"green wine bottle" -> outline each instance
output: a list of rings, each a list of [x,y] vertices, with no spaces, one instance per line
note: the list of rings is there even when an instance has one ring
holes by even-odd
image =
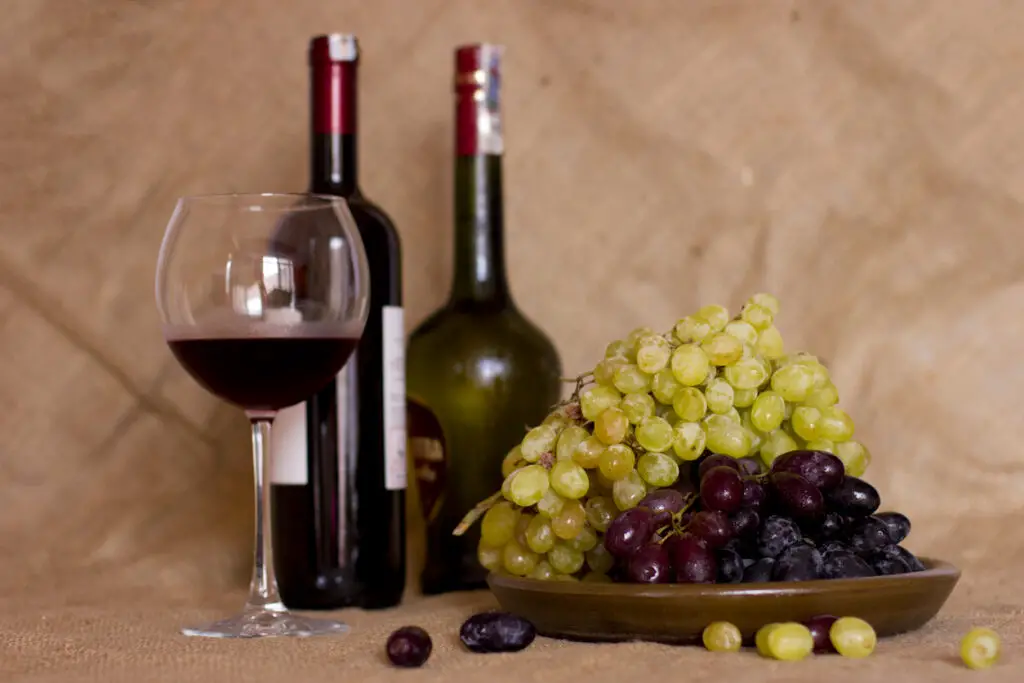
[[[503,144],[499,113],[501,46],[482,44],[459,47],[456,51],[455,270],[450,299],[412,333],[407,348],[408,434],[418,496],[426,519],[426,554],[421,581],[424,594],[432,594],[485,587],[486,571],[477,563],[478,524],[460,538],[452,535],[453,528],[474,505],[501,487],[501,460],[522,438],[527,427],[541,423],[561,395],[561,362],[552,341],[520,312],[511,296],[506,275],[503,243],[502,162]]]

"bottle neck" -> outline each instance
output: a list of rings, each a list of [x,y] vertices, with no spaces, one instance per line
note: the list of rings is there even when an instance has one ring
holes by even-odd
[[[314,62],[310,68],[310,110],[311,114],[310,167],[310,192],[348,197],[358,194],[356,133],[357,129],[357,65],[355,61],[345,62]]]
[[[501,47],[483,44],[457,48],[455,64],[455,232],[454,277],[451,301],[504,309],[512,304],[506,274],[504,252],[502,178],[503,133],[500,114]]]
[[[455,165],[455,198],[454,276],[451,297],[451,303],[487,304],[502,307],[512,303],[505,269],[501,158],[500,154],[457,155]]]

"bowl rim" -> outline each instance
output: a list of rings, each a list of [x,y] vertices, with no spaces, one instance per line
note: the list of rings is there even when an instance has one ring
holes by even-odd
[[[893,589],[906,584],[930,580],[951,581],[955,583],[960,577],[961,571],[949,562],[929,557],[918,557],[927,569],[922,571],[902,574],[842,579],[824,579],[796,582],[770,582],[723,584],[647,584],[625,583],[592,583],[542,580],[491,573],[487,579],[489,586],[538,593],[565,595],[640,597],[653,599],[708,596],[723,597],[745,597],[767,595],[778,597],[814,594],[825,592],[856,589],[873,585],[877,588]]]

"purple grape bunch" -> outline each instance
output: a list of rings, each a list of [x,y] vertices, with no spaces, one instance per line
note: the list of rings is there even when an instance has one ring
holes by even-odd
[[[921,571],[925,568],[915,555],[900,545],[910,533],[910,519],[897,512],[877,512],[881,501],[876,489],[861,478],[846,475],[841,459],[826,451],[795,450],[778,457],[767,472],[753,472],[737,458],[705,452],[687,475],[696,482],[688,496],[679,491],[685,487],[652,491],[635,507],[616,515],[602,538],[606,550],[614,559],[612,580],[637,583],[743,583],[846,579]]]

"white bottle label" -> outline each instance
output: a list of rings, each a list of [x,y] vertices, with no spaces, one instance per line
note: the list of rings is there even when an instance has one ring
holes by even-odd
[[[270,479],[272,484],[299,485],[306,485],[308,481],[307,450],[307,428],[306,405],[305,402],[279,410],[272,425],[270,459],[271,470]]]
[[[383,410],[385,473],[385,486],[387,490],[404,490],[407,485],[407,474],[406,451],[407,442],[406,427],[406,401],[404,319],[403,309],[398,306],[385,306],[382,310],[383,391],[384,401]]]

